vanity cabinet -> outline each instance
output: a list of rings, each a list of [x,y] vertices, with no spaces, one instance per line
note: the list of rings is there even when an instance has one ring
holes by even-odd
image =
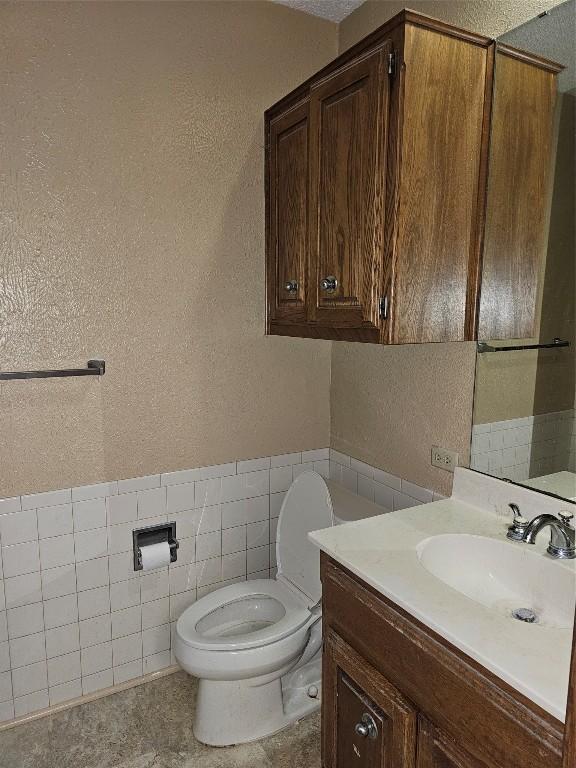
[[[466,340],[474,337],[488,134],[493,44],[488,38],[463,31],[406,10],[345,53],[266,112],[267,242],[267,309],[268,333],[387,343]]]
[[[564,728],[562,724],[491,673],[322,553],[321,557],[324,635],[322,716],[322,768],[545,768],[561,768]]]

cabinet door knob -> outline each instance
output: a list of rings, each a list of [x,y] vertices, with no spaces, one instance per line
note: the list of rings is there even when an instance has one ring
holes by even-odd
[[[322,290],[329,291],[333,291],[337,289],[338,283],[336,276],[328,276],[321,280],[320,285]]]
[[[364,738],[376,739],[378,735],[378,729],[376,723],[371,715],[365,712],[362,716],[361,721],[355,725],[355,733]]]
[[[289,280],[291,281],[286,282],[285,286],[284,286],[286,291],[292,293],[292,292],[296,292],[298,289],[298,282],[294,280]]]

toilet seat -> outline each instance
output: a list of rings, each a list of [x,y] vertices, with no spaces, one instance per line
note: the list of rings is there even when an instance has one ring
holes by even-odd
[[[294,633],[312,618],[312,614],[303,600],[290,588],[278,580],[261,579],[233,584],[209,594],[190,606],[181,616],[177,624],[177,633],[184,644],[197,650],[230,651],[251,649],[272,644]]]

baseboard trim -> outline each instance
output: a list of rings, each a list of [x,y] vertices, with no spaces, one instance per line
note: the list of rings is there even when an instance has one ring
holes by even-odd
[[[73,708],[144,684],[170,675],[180,670],[180,666],[174,665],[143,676],[79,697],[45,708],[0,724],[0,732]]]

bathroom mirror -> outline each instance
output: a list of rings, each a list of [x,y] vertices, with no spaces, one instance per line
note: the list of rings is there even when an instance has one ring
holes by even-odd
[[[497,41],[493,102],[493,128],[490,140],[482,294],[479,315],[479,331],[470,468],[576,502],[575,357],[575,297],[576,77],[574,32],[576,28],[575,1],[569,0],[506,34]]]

